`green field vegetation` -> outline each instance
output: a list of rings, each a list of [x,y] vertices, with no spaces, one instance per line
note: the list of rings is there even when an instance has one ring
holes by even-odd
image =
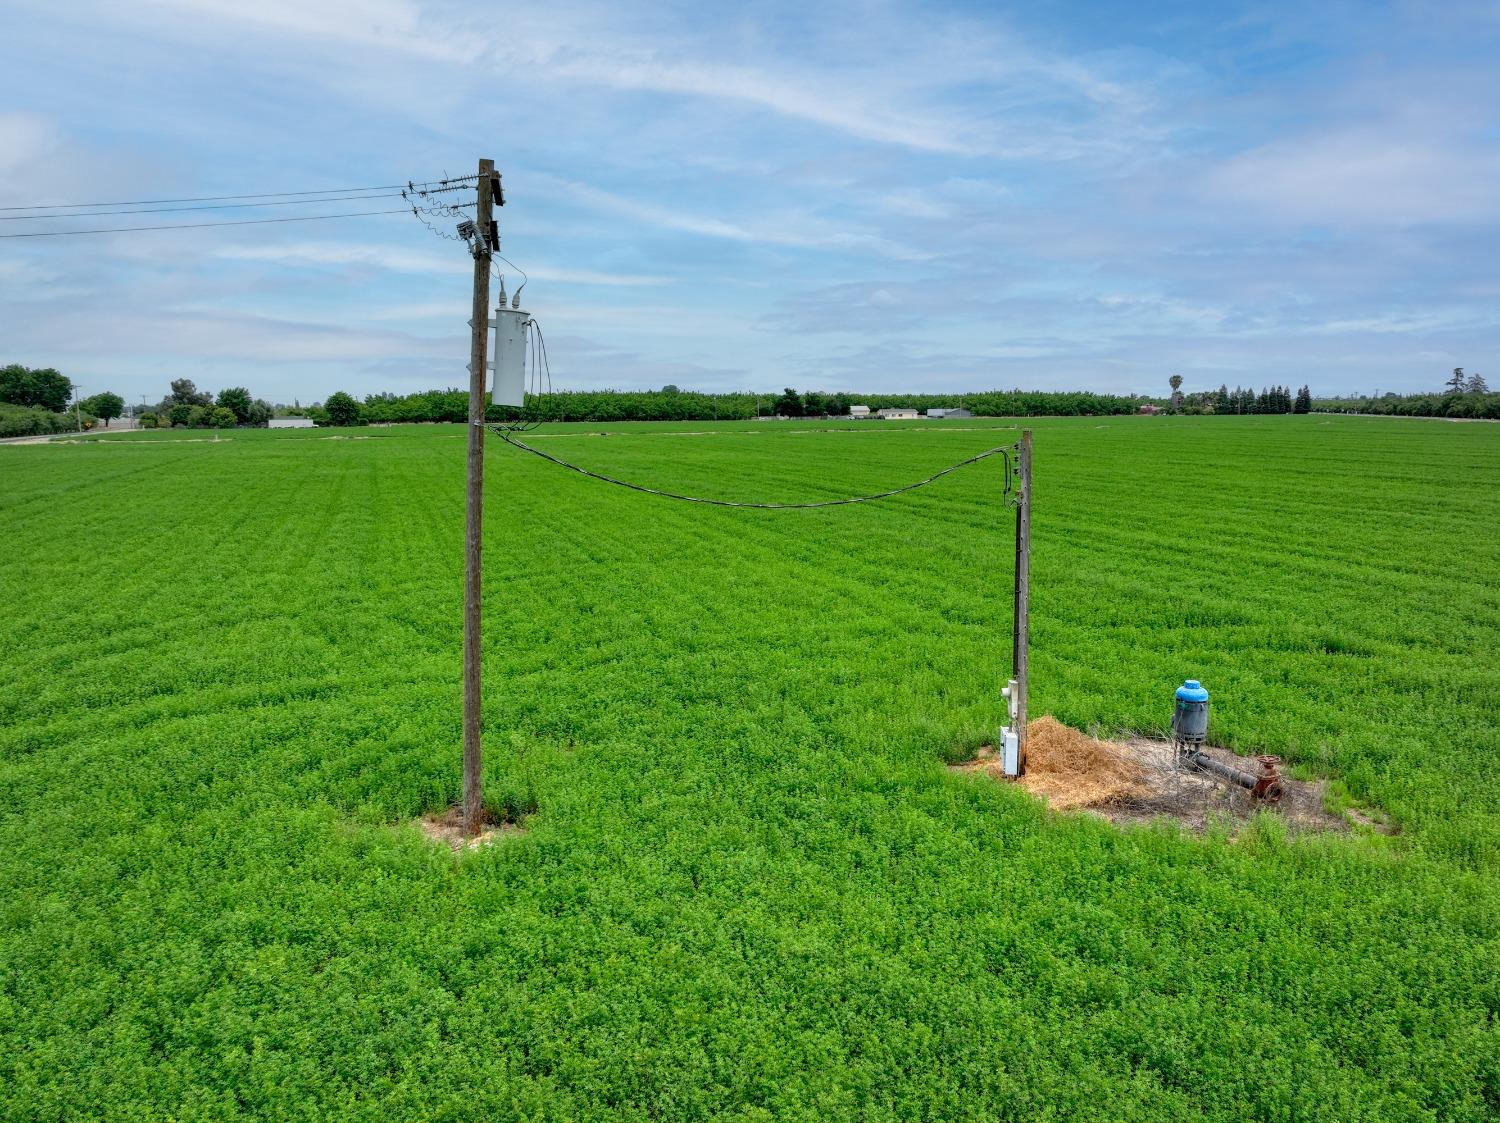
[[[1268,815],[1235,838],[1052,814],[1020,790],[945,769],[993,734],[1009,660],[1012,516],[1000,505],[998,460],[884,503],[803,513],[693,507],[601,485],[491,442],[487,475],[486,792],[492,811],[525,820],[526,832],[458,860],[405,824],[459,793],[463,429],[441,426],[312,433],[150,434],[0,451],[0,919],[0,1118],[390,1118],[1491,1120],[1500,1112],[1500,534],[1500,428],[1314,416],[1037,420],[1032,710],[1103,732],[1165,730],[1174,685],[1191,674],[1214,691],[1213,738],[1335,779],[1340,798],[1389,816],[1400,832],[1291,837]],[[899,485],[1013,436],[1000,423],[576,426],[537,430],[533,443],[615,475],[726,498],[801,500]]]

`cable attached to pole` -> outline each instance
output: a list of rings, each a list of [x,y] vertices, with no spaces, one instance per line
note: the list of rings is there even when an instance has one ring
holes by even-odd
[[[516,420],[497,423],[473,420],[472,425],[481,425],[512,447],[594,480],[646,494],[689,503],[740,509],[780,510],[801,510],[827,508],[875,501],[915,491],[965,467],[998,455],[1003,458],[1006,466],[1002,498],[1014,492],[1014,478],[1020,444],[996,446],[940,470],[916,482],[872,494],[798,503],[777,503],[738,501],[687,495],[619,479],[579,466],[524,442],[516,435],[535,428],[541,421],[541,399],[552,394],[550,369],[544,336],[535,318],[531,317],[525,323],[531,345],[527,350],[528,370],[523,372],[522,402],[531,399],[531,411],[524,403]],[[520,288],[511,306],[518,307]],[[525,277],[523,270],[501,257]],[[500,359],[497,354],[496,367],[498,381]],[[505,295],[502,278],[501,299],[503,305]]]
[[[215,211],[331,203],[343,201],[377,201],[381,199],[402,197],[398,192],[350,194],[315,198],[284,199],[242,203],[218,203],[199,205],[81,211],[53,214],[16,214],[0,215],[0,221],[27,221],[41,219],[93,218],[116,215],[145,215],[200,211]]]
[[[0,207],[0,211],[83,209],[88,208],[138,206],[178,203],[220,202],[251,199],[275,199],[296,196],[320,196],[375,192],[397,192],[415,185],[407,184],[381,185],[287,192],[200,197],[190,197],[85,203],[18,205]],[[427,181],[435,183],[447,181]]]
[[[66,236],[188,229],[299,222],[406,213],[405,207],[392,210],[380,210],[344,213],[198,223],[46,231],[9,234],[0,234],[0,239],[9,239]]]
[[[509,445],[589,478],[631,490],[679,501],[732,508],[774,510],[811,509],[848,505],[884,499],[919,489],[963,468],[997,455],[1003,457],[1006,465],[1004,495],[1010,495],[1012,488],[1014,445],[997,446],[958,462],[914,483],[872,494],[828,500],[796,503],[769,503],[738,501],[686,495],[618,479],[578,466],[517,439],[510,430],[494,425],[485,425]]]

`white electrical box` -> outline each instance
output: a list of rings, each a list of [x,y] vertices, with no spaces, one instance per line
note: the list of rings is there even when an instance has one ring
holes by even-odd
[[[1002,727],[1000,734],[1001,742],[1000,751],[1003,773],[1008,777],[1019,777],[1019,682],[1013,678],[1002,688],[1001,695],[1006,700],[1009,725]]]
[[[1017,733],[1007,728],[1002,730],[1002,739],[1001,754],[1003,773],[1009,777],[1015,777],[1019,775],[1019,741]]]
[[[495,334],[491,368],[494,372],[492,403],[499,405],[520,407],[525,404],[528,326],[531,318],[526,311],[501,307],[496,309],[491,326]]]

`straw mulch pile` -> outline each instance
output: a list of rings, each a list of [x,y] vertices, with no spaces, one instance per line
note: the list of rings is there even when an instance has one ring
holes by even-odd
[[[1053,809],[1096,806],[1147,794],[1146,770],[1127,747],[1111,742],[1098,740],[1060,723],[1049,715],[1029,721],[1026,772],[1019,783],[1031,793],[1044,798]]]

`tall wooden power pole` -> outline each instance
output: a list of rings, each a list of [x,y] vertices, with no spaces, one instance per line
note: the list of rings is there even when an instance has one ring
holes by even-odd
[[[1013,665],[1018,715],[1015,726],[1018,741],[1017,775],[1024,775],[1026,766],[1027,732],[1029,617],[1029,579],[1032,459],[1032,432],[1024,429],[1019,448],[1019,483],[1016,518],[1016,549],[1014,597]]]
[[[465,568],[463,719],[463,832],[470,837],[478,834],[482,824],[481,628],[481,545],[487,366],[488,319],[491,261],[494,245],[493,201],[494,162],[483,158],[478,163],[476,230],[472,243],[474,261],[468,441],[467,446],[467,506]]]

